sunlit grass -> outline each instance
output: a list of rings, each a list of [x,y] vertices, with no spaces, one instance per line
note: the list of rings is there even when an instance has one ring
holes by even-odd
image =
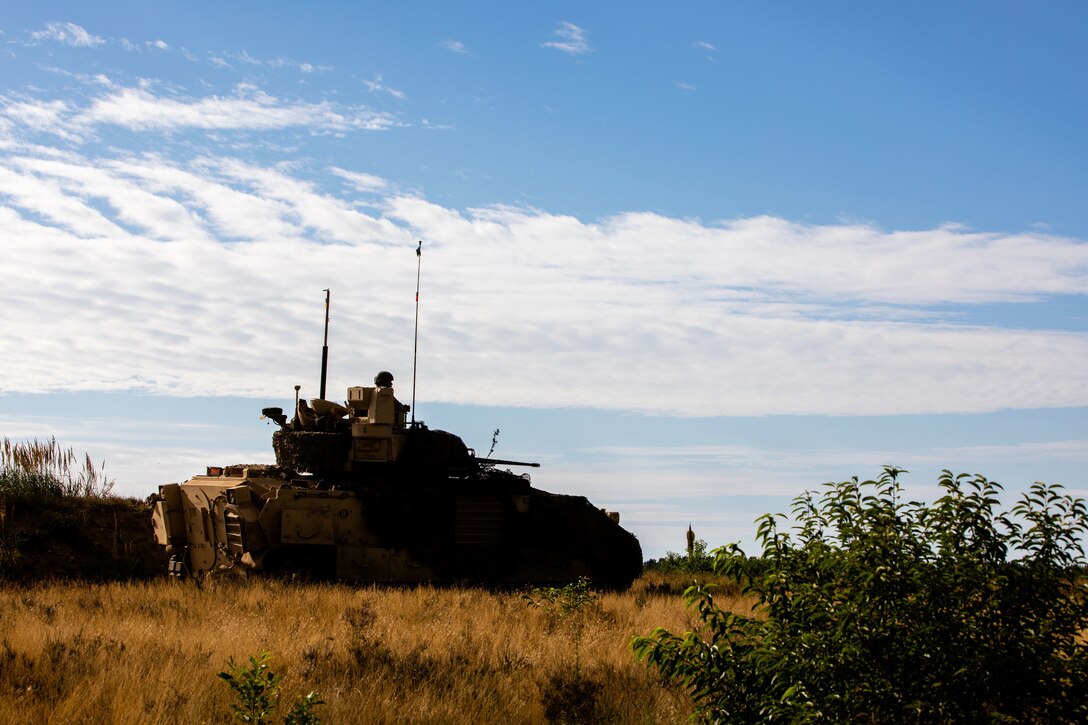
[[[231,658],[240,662],[264,649],[273,654],[272,671],[284,677],[283,703],[316,689],[327,703],[317,710],[325,722],[543,722],[545,701],[587,705],[597,718],[610,722],[684,722],[692,710],[686,696],[637,662],[628,647],[630,637],[660,626],[683,630],[696,625],[678,597],[639,580],[629,592],[601,594],[595,605],[562,616],[527,603],[523,593],[425,587],[392,589],[290,583],[280,581],[219,579],[198,587],[192,583],[42,584],[0,592],[0,722],[227,722],[231,693],[216,676]],[[727,605],[749,608],[747,600],[724,598]]]

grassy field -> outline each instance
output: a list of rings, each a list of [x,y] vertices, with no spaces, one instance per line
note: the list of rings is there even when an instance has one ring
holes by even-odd
[[[648,574],[627,592],[603,594],[567,612],[537,596],[535,605],[521,592],[490,592],[476,589],[366,588],[257,579],[218,579],[204,585],[164,580],[139,583],[44,583],[5,588],[0,596],[0,722],[135,722],[168,723],[228,722],[234,694],[217,676],[231,658],[241,663],[264,649],[272,654],[271,670],[284,678],[281,716],[295,699],[315,689],[326,702],[315,711],[326,722],[523,722],[570,721],[652,723],[683,722],[692,710],[686,696],[637,662],[628,647],[629,638],[661,625],[680,632],[695,626],[677,594],[684,582]],[[723,597],[725,606],[749,607],[744,601]]]
[[[109,496],[112,485],[91,462],[52,441],[13,442],[4,438],[0,450],[0,723],[211,723],[231,721],[236,695],[217,674],[264,652],[271,654],[271,671],[282,678],[281,717],[299,697],[315,690],[325,702],[315,712],[325,723],[482,722],[684,722],[693,709],[686,695],[638,662],[628,646],[631,637],[659,626],[682,632],[696,626],[681,602],[685,576],[645,575],[629,591],[578,597],[576,586],[549,600],[546,592],[443,588],[369,588],[218,576],[199,585],[166,579],[162,548],[152,543],[147,504]],[[748,602],[724,598],[725,605],[748,607]]]

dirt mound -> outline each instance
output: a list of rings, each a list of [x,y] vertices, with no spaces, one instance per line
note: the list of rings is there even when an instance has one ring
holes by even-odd
[[[162,575],[166,570],[166,556],[162,547],[155,543],[152,530],[150,508],[145,502],[134,499],[112,498],[106,499],[4,500],[0,502],[0,580],[25,582],[48,579],[120,580],[147,579]]]

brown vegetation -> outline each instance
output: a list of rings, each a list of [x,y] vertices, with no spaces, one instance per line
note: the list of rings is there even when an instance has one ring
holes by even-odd
[[[522,592],[490,592],[473,589],[383,589],[261,580],[214,579],[203,585],[163,580],[139,583],[46,583],[6,589],[0,595],[0,722],[228,722],[232,694],[216,676],[231,658],[241,663],[263,649],[273,654],[272,671],[284,677],[284,704],[315,689],[326,702],[316,712],[325,722],[539,722],[572,719],[611,722],[683,722],[692,711],[687,697],[636,661],[628,647],[629,638],[659,625],[684,630],[694,625],[671,584],[660,578],[640,581],[628,592],[606,594],[570,613],[529,603]]]
[[[5,436],[0,442],[0,494],[7,498],[14,497],[28,499],[55,498],[59,497],[93,499],[109,497],[113,487],[113,481],[104,475],[104,463],[96,467],[89,454],[77,455],[73,448],[63,449],[53,437],[47,441],[13,441]]]

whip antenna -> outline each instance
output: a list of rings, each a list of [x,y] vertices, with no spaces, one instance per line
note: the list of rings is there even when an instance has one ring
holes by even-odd
[[[414,338],[413,361],[412,395],[411,414],[411,424],[415,425],[416,391],[416,383],[418,340],[419,302],[420,277],[421,267],[421,253],[422,241],[419,240],[416,252],[417,258],[417,285],[415,299],[415,321]]]
[[[325,307],[324,341],[322,355],[322,362],[320,384],[320,397],[323,401],[326,397],[326,380],[328,356],[328,338],[329,318],[330,296],[330,289],[325,289],[326,294]]]

